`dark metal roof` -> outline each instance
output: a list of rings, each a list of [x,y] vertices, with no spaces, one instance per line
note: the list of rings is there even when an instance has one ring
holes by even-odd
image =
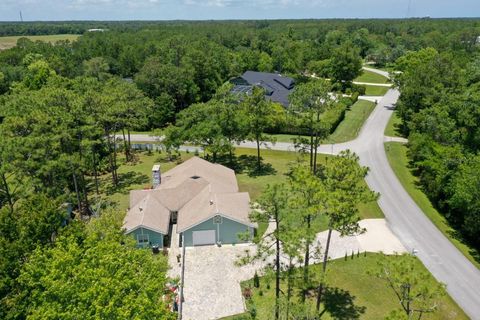
[[[286,107],[289,105],[288,96],[293,89],[294,85],[294,79],[275,73],[268,73],[262,72],[246,71],[241,77],[233,80],[232,83],[236,84],[232,92],[250,92],[245,88],[247,87],[243,81],[239,81],[240,79],[244,80],[250,86],[259,86],[266,90],[266,98],[279,103]]]

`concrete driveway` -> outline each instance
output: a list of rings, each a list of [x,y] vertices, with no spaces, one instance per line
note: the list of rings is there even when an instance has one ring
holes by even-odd
[[[238,245],[234,246],[209,246],[186,248],[185,260],[185,279],[183,313],[183,319],[190,320],[202,320],[215,319],[245,312],[245,307],[240,286],[240,282],[250,279],[254,276],[255,270],[260,269],[261,265],[250,265],[239,267],[234,264],[239,255],[243,255],[246,249],[255,250],[255,246],[251,245]]]
[[[256,250],[256,245],[235,245],[237,246],[226,245],[221,247],[213,246],[194,247],[186,248],[185,261],[185,283],[184,292],[183,319],[190,320],[204,320],[215,319],[245,312],[245,306],[240,286],[240,282],[253,278],[255,271],[261,273],[267,262],[273,263],[273,258],[260,262],[240,267],[235,264],[239,257],[245,255],[247,249],[253,254]],[[399,241],[391,232],[384,219],[368,219],[360,222],[361,226],[368,231],[364,234],[356,236],[342,237],[337,232],[333,232],[331,249],[329,255],[331,259],[341,258],[347,253],[360,251],[392,253],[406,251]],[[180,268],[175,256],[181,251],[174,247],[169,253],[169,261],[172,268],[169,273],[170,277],[180,276]],[[317,235],[317,243],[325,245],[328,232],[322,232]],[[312,263],[319,263],[322,259],[320,255],[317,259],[312,259]],[[288,264],[288,260],[282,256],[282,262]],[[267,232],[273,229],[274,224],[270,224]]]

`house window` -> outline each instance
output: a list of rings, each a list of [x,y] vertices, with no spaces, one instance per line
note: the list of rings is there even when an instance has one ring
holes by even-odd
[[[222,224],[222,216],[218,215],[216,215],[213,219],[213,223],[216,224]]]
[[[149,242],[149,235],[147,234],[141,234],[137,235],[137,240],[138,244],[148,244]]]

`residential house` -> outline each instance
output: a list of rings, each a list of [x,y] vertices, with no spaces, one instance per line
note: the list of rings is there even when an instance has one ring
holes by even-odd
[[[229,81],[235,85],[232,91],[235,93],[251,93],[253,86],[261,86],[265,91],[265,97],[270,100],[281,104],[285,107],[288,107],[289,103],[288,96],[293,91],[295,82],[294,79],[282,75],[277,73],[269,73],[261,72],[247,71],[241,76]]]
[[[156,246],[161,247],[167,246],[170,240],[172,230],[176,230],[186,246],[210,245],[215,244],[234,244],[251,241],[256,225],[249,220],[250,202],[249,194],[238,190],[238,186],[234,171],[224,166],[211,163],[198,157],[194,157],[161,175],[159,165],[153,167],[153,189],[143,190],[134,190],[130,192],[130,207],[124,221],[124,227],[127,234],[133,235],[140,247]]]

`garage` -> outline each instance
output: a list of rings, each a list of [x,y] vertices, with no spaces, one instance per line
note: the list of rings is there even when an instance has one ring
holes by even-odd
[[[193,246],[210,245],[215,244],[216,240],[216,234],[215,230],[202,230],[200,231],[193,231],[192,235],[193,241]]]

